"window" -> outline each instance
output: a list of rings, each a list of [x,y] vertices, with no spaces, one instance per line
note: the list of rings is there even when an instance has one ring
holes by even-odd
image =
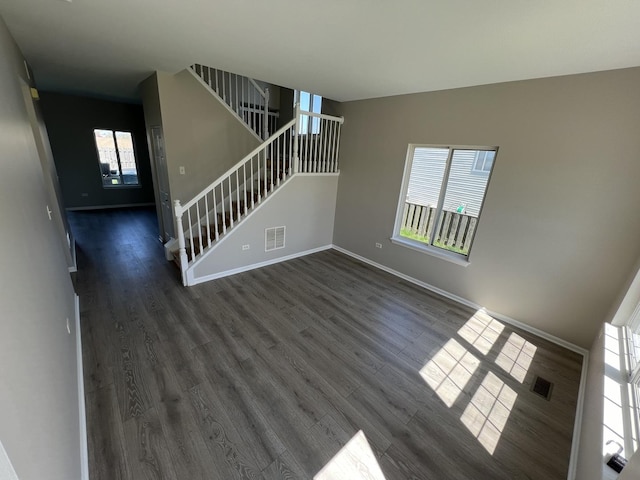
[[[136,161],[134,151],[133,140],[131,132],[98,129],[94,129],[94,134],[102,179],[103,187],[117,187],[139,185]]]
[[[495,157],[495,151],[487,150],[478,150],[475,155],[473,171],[477,173],[483,173],[487,174],[490,173]]]
[[[296,97],[299,98],[300,110],[306,112],[321,113],[322,105],[322,98],[321,96],[302,91],[296,91]],[[312,118],[311,122],[311,126],[309,126],[309,116],[302,116],[301,123],[300,132],[304,134],[313,133],[311,134],[316,134],[320,133],[320,118]]]
[[[470,251],[497,150],[493,147],[472,148],[468,147],[435,147],[410,144],[407,159],[400,200],[397,213],[393,241],[420,250],[433,253],[448,251],[445,256],[465,263]]]

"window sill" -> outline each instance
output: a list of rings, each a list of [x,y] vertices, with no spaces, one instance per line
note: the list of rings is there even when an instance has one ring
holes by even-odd
[[[130,184],[119,184],[117,185],[103,185],[104,190],[105,189],[130,189],[141,188],[141,185],[139,184],[134,185]]]
[[[399,236],[395,236],[390,239],[392,243],[436,257],[464,267],[467,267],[470,263],[467,257],[451,252],[448,252],[442,249],[428,245],[409,239]]]

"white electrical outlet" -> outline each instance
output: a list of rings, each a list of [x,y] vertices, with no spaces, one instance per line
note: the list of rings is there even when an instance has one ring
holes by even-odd
[[[248,250],[250,249],[250,245],[248,244],[244,245],[242,245],[242,250],[245,251],[243,250]]]
[[[180,175],[185,175],[185,167],[180,165],[179,170]]]
[[[68,334],[72,334],[71,333],[70,321],[68,317],[66,319],[66,326]]]
[[[377,243],[376,241],[375,247],[380,249],[382,248],[382,244],[381,243]]]

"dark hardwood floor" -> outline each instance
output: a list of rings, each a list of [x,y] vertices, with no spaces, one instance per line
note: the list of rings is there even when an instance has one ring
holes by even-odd
[[[77,287],[80,299],[91,480],[137,479],[311,479],[322,470],[318,479],[566,479],[582,359],[576,354],[331,250],[192,287],[181,287],[177,268],[164,259],[153,209],[73,212],[70,217],[78,248]],[[535,374],[554,383],[550,401],[530,391]]]

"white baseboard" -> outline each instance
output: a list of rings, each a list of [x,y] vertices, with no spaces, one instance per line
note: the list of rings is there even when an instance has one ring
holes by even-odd
[[[332,244],[327,245],[304,251],[273,259],[221,272],[200,277],[191,278],[188,285],[191,286],[232,275],[271,265],[290,260],[308,255],[333,248]]]
[[[76,343],[78,394],[79,418],[80,453],[81,467],[81,480],[89,480],[88,451],[87,426],[86,419],[86,410],[84,388],[83,363],[82,356],[82,345],[80,319],[80,308],[79,297],[76,293],[75,298],[75,321]]]
[[[586,384],[589,354],[588,350],[543,331],[525,324],[505,315],[483,309],[492,317],[542,338],[579,354],[583,356],[581,376],[575,415],[574,427],[567,480],[575,480],[579,448]],[[484,307],[422,281],[409,276],[338,246],[333,244],[332,248],[344,254],[380,269],[405,280],[457,302],[475,309],[480,309]]]
[[[477,310],[482,309],[491,316],[499,320],[530,333],[575,352],[584,356],[589,352],[585,349],[565,340],[516,320],[500,313],[491,311],[469,300],[446,291],[427,283],[402,273],[391,268],[368,259],[336,245],[333,245],[333,249],[380,269],[419,286],[462,304]]]

